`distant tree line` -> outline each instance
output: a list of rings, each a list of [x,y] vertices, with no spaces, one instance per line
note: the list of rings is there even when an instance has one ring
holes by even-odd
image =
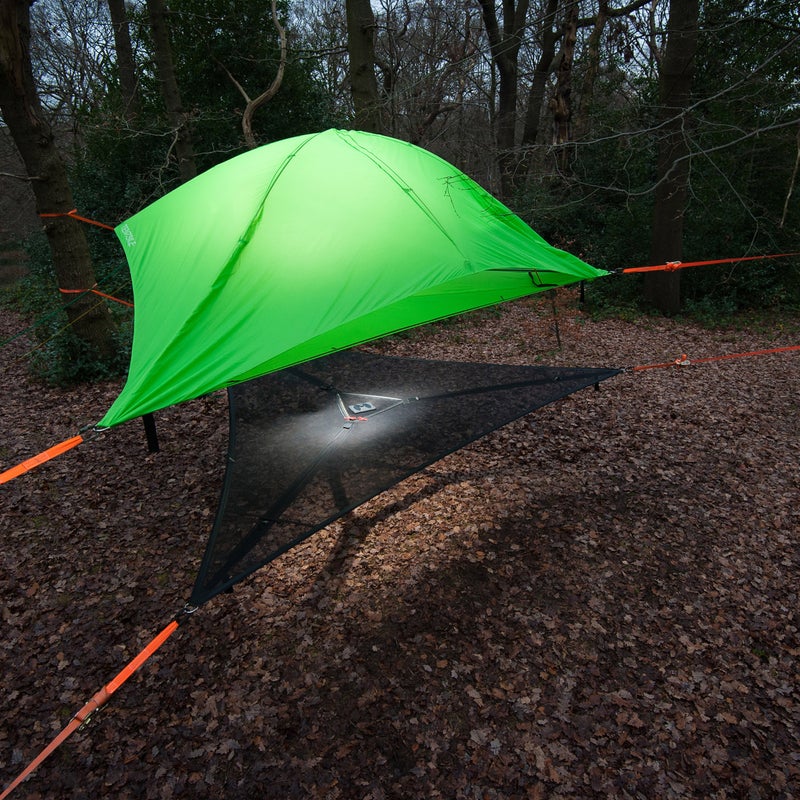
[[[359,128],[402,138],[441,154],[501,198],[547,239],[603,268],[798,250],[800,219],[797,188],[800,153],[800,9],[790,0],[617,0],[465,0],[459,3],[403,0],[159,0],[0,0],[0,111],[24,163],[39,214],[80,208],[82,213],[116,223],[181,182],[243,150],[284,137],[332,127]],[[666,312],[717,305],[724,308],[800,306],[800,262],[795,258],[721,269],[658,274],[643,283],[611,281],[606,292],[631,293]],[[68,217],[48,217],[44,225],[59,285],[67,289],[90,286],[119,254],[107,240]],[[113,346],[117,321],[97,299],[68,306],[75,331],[102,352]]]

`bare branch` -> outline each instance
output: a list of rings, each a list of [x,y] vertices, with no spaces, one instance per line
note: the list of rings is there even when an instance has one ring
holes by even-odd
[[[252,130],[252,120],[256,110],[275,96],[281,85],[285,71],[287,56],[287,38],[285,29],[280,23],[277,13],[277,0],[272,0],[271,4],[272,20],[280,38],[280,59],[277,74],[268,88],[254,99],[251,99],[248,93],[227,68],[214,56],[213,60],[222,69],[246,102],[246,106],[242,116],[242,127],[245,140],[248,149],[253,149],[258,145]]]
[[[609,18],[616,18],[626,16],[648,4],[652,0],[635,0],[619,9],[609,8],[603,12]],[[577,27],[586,27],[595,26],[599,15],[595,15],[590,17],[580,18],[577,22]]]
[[[24,182],[39,181],[44,181],[45,178],[38,176],[33,176],[21,175],[5,172],[0,172],[0,178],[8,178]]]
[[[225,73],[229,79],[242,96],[246,103],[251,103],[252,101],[247,92],[222,62],[214,56],[212,56],[213,60]]]

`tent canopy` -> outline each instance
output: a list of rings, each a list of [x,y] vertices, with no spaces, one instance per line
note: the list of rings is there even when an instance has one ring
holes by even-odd
[[[512,212],[452,165],[419,147],[388,137],[353,131],[329,130],[272,143],[227,161],[167,194],[115,228],[131,268],[135,305],[134,338],[129,374],[124,389],[98,425],[106,428],[140,415],[407,328],[554,287],[601,276],[603,272],[550,245]]]

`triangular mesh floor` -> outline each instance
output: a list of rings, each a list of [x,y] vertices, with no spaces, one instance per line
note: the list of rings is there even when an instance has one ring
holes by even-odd
[[[618,374],[619,370],[519,366],[450,362],[380,356],[357,351],[345,351],[238,385],[229,391],[231,425],[228,464],[218,513],[190,602],[198,606],[360,504],[435,461],[503,425],[553,401]]]

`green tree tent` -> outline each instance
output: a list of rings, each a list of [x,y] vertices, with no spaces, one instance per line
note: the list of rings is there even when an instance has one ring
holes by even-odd
[[[370,359],[330,361],[331,354],[409,327],[554,287],[606,274],[543,241],[529,226],[462,172],[428,151],[399,140],[363,132],[330,130],[265,145],[213,168],[150,205],[116,228],[131,267],[136,311],[130,372],[124,389],[99,425],[103,428],[220,388],[240,385],[275,372],[287,374],[231,396],[231,454],[219,511],[191,602],[199,604],[370,497],[445,454],[522,414],[616,373],[613,369],[542,373],[542,368],[441,365]],[[321,363],[300,373],[285,370],[318,358]],[[342,398],[354,394],[366,400],[347,402]]]
[[[549,245],[516,215],[456,168],[430,152],[399,140],[361,132],[331,130],[272,143],[231,159],[179,187],[116,228],[130,265],[136,310],[130,371],[124,390],[99,424],[106,428],[154,410],[407,328],[554,287],[605,275],[573,256]]]
[[[122,685],[178,627],[179,618],[354,507],[453,450],[534,409],[618,373],[612,369],[560,369],[396,359],[348,350],[358,344],[441,318],[605,274],[545,242],[530,227],[452,165],[411,144],[372,134],[331,130],[266,145],[209,170],[139,212],[116,229],[131,267],[135,304],[134,337],[129,374],[123,390],[97,427],[105,428],[223,387],[231,387],[231,440],[228,466],[216,521],[187,608],[166,626],[118,675],[85,704],[62,731],[0,795],[2,800]],[[0,476],[4,482],[84,440],[79,436]]]

